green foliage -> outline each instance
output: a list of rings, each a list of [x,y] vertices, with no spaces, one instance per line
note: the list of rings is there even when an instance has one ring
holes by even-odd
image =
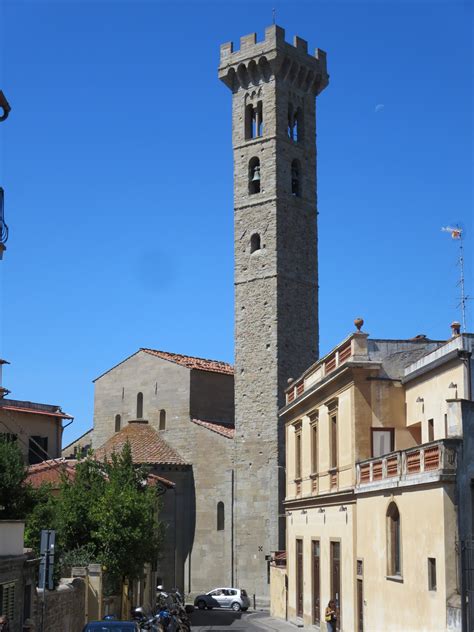
[[[161,531],[157,523],[157,504],[156,489],[146,486],[146,473],[143,468],[138,469],[133,466],[130,445],[126,444],[121,455],[113,454],[111,462],[106,464],[109,481],[104,493],[94,508],[94,516],[97,526],[94,535],[95,542],[100,543],[99,553],[101,562],[113,577],[127,577],[131,579],[140,577],[145,563],[153,561],[157,556],[161,539]]]
[[[91,544],[91,535],[96,528],[96,524],[93,518],[94,508],[105,490],[107,482],[104,476],[103,465],[92,459],[87,459],[77,464],[73,481],[64,476],[62,480],[59,497],[59,510],[57,518],[58,543],[64,551],[68,551]]]
[[[34,491],[34,506],[28,517],[26,528],[26,538],[28,545],[38,549],[41,529],[52,528],[56,530],[57,551],[63,566],[84,565],[94,562],[100,563],[106,567],[111,581],[119,580],[125,577],[133,579],[142,576],[144,563],[156,561],[162,537],[162,530],[158,520],[158,500],[156,488],[146,485],[147,469],[134,467],[130,446],[127,442],[121,454],[113,454],[111,460],[101,464],[90,457],[78,463],[74,479],[63,476],[58,495],[54,496],[50,487],[44,486]]]
[[[16,441],[9,441],[0,436],[0,519],[23,519],[28,513],[31,508],[31,488],[26,483],[27,469],[24,464],[21,451]]]
[[[56,529],[58,509],[58,499],[53,494],[51,485],[44,484],[37,489],[31,489],[32,508],[26,519],[25,528],[25,542],[26,546],[33,549],[38,556],[40,552],[41,529]]]

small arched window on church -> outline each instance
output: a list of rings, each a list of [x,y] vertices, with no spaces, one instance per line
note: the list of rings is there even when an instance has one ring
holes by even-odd
[[[221,501],[217,503],[217,530],[219,531],[224,530],[225,526],[225,514],[224,503]]]
[[[121,428],[121,415],[119,414],[118,413],[115,417],[115,432],[119,432]]]
[[[300,170],[299,161],[294,159],[291,165],[291,194],[298,197],[301,196]]]
[[[165,430],[166,428],[166,411],[163,409],[161,409],[159,415],[159,430]]]
[[[260,161],[256,156],[250,160],[249,165],[249,195],[260,193],[261,189]]]
[[[137,410],[136,414],[138,420],[139,419],[143,418],[143,393],[139,392],[137,395]]]
[[[261,249],[261,242],[259,233],[255,233],[251,235],[250,242],[250,252],[251,254]]]

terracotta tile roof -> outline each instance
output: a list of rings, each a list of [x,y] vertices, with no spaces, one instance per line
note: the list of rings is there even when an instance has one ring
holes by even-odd
[[[230,425],[218,422],[213,422],[195,419],[192,419],[192,422],[196,424],[206,428],[223,436],[227,438],[233,438],[235,433],[235,427]]]
[[[50,405],[18,400],[2,399],[0,401],[0,410],[2,409],[38,415],[43,415],[67,419],[73,419],[73,417],[63,412],[59,406]]]
[[[75,476],[75,470],[78,460],[74,459],[51,459],[38,464],[32,465],[28,467],[27,481],[35,488],[40,487],[44,482],[52,485],[53,489],[59,488],[62,474],[65,473],[70,480],[74,480]],[[150,485],[155,485],[159,483],[163,484],[166,488],[174,488],[175,484],[171,481],[161,476],[154,474],[149,474],[146,482]]]
[[[233,375],[234,371],[233,366],[225,362],[178,354],[145,348],[141,348],[140,350],[163,359],[179,364],[188,368],[206,371]]]
[[[75,476],[75,467],[78,460],[50,459],[34,465],[29,465],[28,470],[27,481],[35,488],[39,487],[44,483],[50,484],[55,488],[59,487],[61,480],[61,476],[64,472],[69,479],[73,480]]]
[[[95,451],[95,457],[100,460],[110,456],[114,452],[120,452],[128,441],[131,447],[133,462],[139,464],[155,464],[178,465],[185,465],[186,463],[176,451],[170,446],[166,442],[153,428],[146,423],[134,422],[128,424]]]

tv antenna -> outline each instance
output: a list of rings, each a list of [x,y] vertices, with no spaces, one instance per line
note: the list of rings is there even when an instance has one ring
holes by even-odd
[[[458,263],[460,270],[460,278],[457,284],[460,288],[460,301],[457,306],[461,308],[462,327],[462,331],[466,333],[466,313],[467,301],[471,299],[471,297],[467,296],[465,292],[464,256],[463,235],[463,229],[457,225],[455,226],[450,226],[442,227],[442,231],[450,233],[453,240],[459,241],[459,252]]]

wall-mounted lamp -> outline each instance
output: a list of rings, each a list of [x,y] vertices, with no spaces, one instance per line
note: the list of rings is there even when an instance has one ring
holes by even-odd
[[[341,512],[346,512],[347,510],[347,506],[341,505],[340,509],[338,510]]]
[[[419,395],[416,400],[416,403],[422,403],[424,402],[424,398],[420,397]]]
[[[287,517],[288,516],[291,516],[293,514],[291,513],[293,512],[290,511],[286,512]]]
[[[301,514],[307,514],[307,510],[303,509],[301,510]]]
[[[457,388],[457,384],[456,384],[452,382],[451,382],[448,387],[448,388],[453,389]]]
[[[318,513],[325,513],[325,509],[323,508],[319,508],[318,511]]]

